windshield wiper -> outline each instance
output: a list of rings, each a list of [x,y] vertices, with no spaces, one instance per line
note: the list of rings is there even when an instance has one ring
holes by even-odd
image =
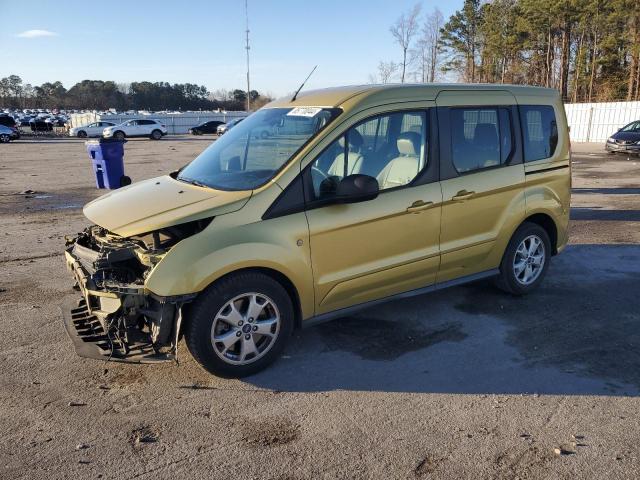
[[[210,188],[212,188],[210,186],[199,181],[194,179],[179,176],[178,179],[179,180],[184,182],[190,184],[201,187]]]

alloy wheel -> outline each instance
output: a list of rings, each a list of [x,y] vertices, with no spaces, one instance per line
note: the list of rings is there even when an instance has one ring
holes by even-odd
[[[211,330],[211,341],[216,355],[227,363],[235,365],[242,365],[251,363],[263,357],[271,348],[274,344],[280,331],[281,317],[275,302],[265,295],[253,292],[249,292],[237,296],[230,300],[219,310],[214,318]]]
[[[513,265],[514,274],[517,281],[521,284],[526,286],[531,284],[537,280],[544,268],[546,256],[544,243],[541,238],[536,235],[529,235],[518,245],[514,256]]]

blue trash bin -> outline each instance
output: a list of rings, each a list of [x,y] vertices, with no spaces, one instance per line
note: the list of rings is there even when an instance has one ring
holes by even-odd
[[[129,178],[124,176],[124,144],[127,140],[121,140],[101,138],[97,140],[90,140],[85,142],[86,147],[92,162],[97,188],[117,189],[130,183]]]

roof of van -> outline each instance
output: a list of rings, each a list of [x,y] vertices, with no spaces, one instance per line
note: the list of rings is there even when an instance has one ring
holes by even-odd
[[[516,97],[524,95],[529,96],[539,96],[553,98],[558,97],[559,91],[548,88],[517,85],[497,84],[449,84],[431,83],[429,84],[394,84],[372,85],[358,85],[337,87],[299,92],[295,101],[291,101],[291,96],[283,97],[270,103],[267,107],[304,106],[329,107],[338,107],[354,97],[358,97],[358,103],[370,97],[379,97],[379,100],[399,100],[403,101],[418,100],[434,100],[441,91],[506,91],[511,93]]]

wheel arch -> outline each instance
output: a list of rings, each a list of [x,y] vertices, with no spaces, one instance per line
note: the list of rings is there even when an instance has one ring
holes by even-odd
[[[527,222],[537,224],[545,230],[549,236],[550,241],[552,246],[552,255],[556,255],[558,252],[558,228],[552,216],[548,214],[539,212],[528,216],[522,223]]]
[[[303,318],[300,296],[298,290],[293,282],[283,273],[273,268],[261,266],[256,266],[254,267],[246,267],[233,270],[215,279],[204,289],[200,293],[212,285],[223,280],[232,275],[243,273],[258,272],[270,277],[281,285],[285,290],[291,299],[294,311],[294,328],[299,329],[302,324],[302,316]]]

